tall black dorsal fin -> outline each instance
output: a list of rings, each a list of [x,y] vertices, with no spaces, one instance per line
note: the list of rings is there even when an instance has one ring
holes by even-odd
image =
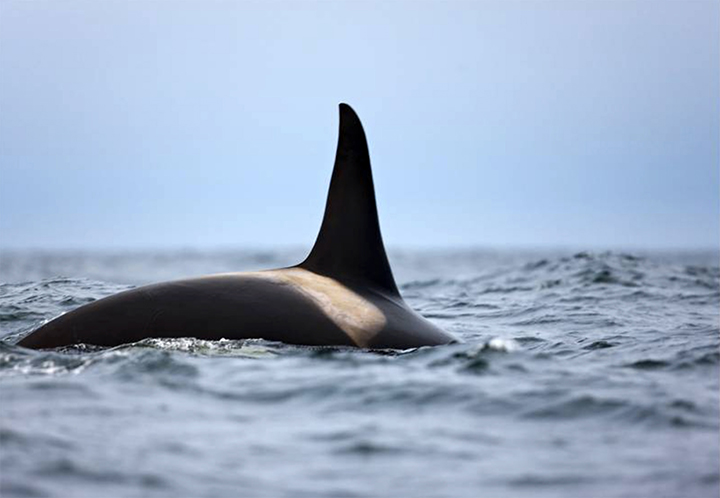
[[[339,104],[340,118],[338,146],[322,225],[314,246],[306,260],[298,266],[320,274],[340,279],[347,279],[365,284],[394,295],[399,295],[385,251],[379,225],[368,147],[363,127],[356,113],[347,104]]]

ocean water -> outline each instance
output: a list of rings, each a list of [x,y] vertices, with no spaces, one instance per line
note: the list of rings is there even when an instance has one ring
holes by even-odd
[[[461,344],[404,351],[363,351],[339,348],[306,348],[262,341],[151,340],[115,348],[77,347],[37,352],[14,346],[17,340],[45,321],[83,304],[139,284],[206,273],[278,267],[300,261],[302,251],[148,252],[125,253],[3,252],[0,258],[0,491],[2,497],[473,497],[717,497],[720,493],[720,330],[720,272],[717,252],[660,253],[462,250],[389,253],[402,294],[417,311],[463,340]]]

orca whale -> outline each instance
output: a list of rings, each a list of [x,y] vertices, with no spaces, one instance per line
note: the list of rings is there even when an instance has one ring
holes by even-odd
[[[259,338],[298,345],[350,346],[373,349],[404,349],[445,344],[457,341],[453,336],[441,330],[415,312],[405,303],[398,290],[385,251],[379,225],[367,141],[359,118],[347,104],[340,104],[339,136],[335,162],[320,232],[310,253],[302,263],[291,267],[263,271],[219,274],[143,286],[95,301],[60,316],[38,328],[20,341],[18,345],[36,349],[52,348],[82,343],[108,347],[135,342],[148,338],[169,338],[192,337],[206,340]]]

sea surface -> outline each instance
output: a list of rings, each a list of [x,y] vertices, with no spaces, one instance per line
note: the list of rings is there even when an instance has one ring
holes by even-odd
[[[47,320],[83,304],[144,283],[209,273],[288,266],[302,259],[302,251],[189,251],[73,252],[2,251],[0,263],[0,497],[14,497],[568,497],[718,497],[720,493],[720,272],[717,252],[600,252],[488,250],[396,251],[389,254],[401,292],[413,308],[464,342],[447,346],[401,351],[364,351],[341,348],[307,348],[257,340],[208,342],[193,339],[153,340],[107,349],[84,346],[36,352],[15,346],[16,341]]]

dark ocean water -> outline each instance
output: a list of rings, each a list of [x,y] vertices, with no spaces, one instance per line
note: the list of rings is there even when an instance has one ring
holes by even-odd
[[[373,352],[334,348],[305,348],[261,341],[154,340],[105,350],[90,347],[38,352],[14,346],[17,339],[62,312],[138,284],[208,273],[277,267],[300,261],[302,252],[241,252],[50,253],[5,251],[0,258],[0,497],[109,497],[490,497],[717,497],[720,493],[720,330],[720,272],[717,253],[599,253],[490,251],[397,252],[389,254],[403,295],[417,311],[465,341],[456,345],[395,352]]]

